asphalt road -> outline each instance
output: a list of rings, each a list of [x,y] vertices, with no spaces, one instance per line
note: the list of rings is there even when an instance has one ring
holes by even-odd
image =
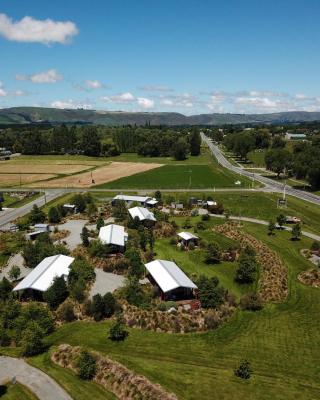
[[[40,207],[44,205],[47,202],[51,201],[60,196],[64,193],[62,189],[56,189],[54,190],[46,191],[44,195],[18,208],[13,208],[7,211],[0,212],[0,228],[2,228],[9,224],[12,221],[25,215],[29,213],[35,204]]]
[[[72,400],[72,398],[50,377],[40,370],[29,365],[23,360],[4,356],[0,356],[0,383],[5,383],[12,380],[15,376],[17,382],[18,382],[25,386],[41,400]]]
[[[206,143],[214,156],[217,160],[220,165],[234,172],[247,177],[253,180],[254,179],[266,185],[266,190],[282,193],[284,189],[284,185],[269,178],[260,175],[256,173],[249,172],[231,164],[216,145],[214,145],[210,139],[202,133],[201,134],[202,140]],[[288,185],[286,185],[286,192],[287,194],[312,203],[320,206],[320,196],[310,193],[295,189]]]

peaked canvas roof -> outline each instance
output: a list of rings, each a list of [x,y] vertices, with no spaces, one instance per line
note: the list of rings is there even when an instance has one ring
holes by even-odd
[[[196,289],[197,287],[185,274],[174,262],[165,260],[155,260],[144,265],[148,271],[164,293],[168,292],[179,287],[187,288]]]
[[[127,239],[128,235],[124,230],[124,227],[119,225],[113,224],[111,224],[100,228],[99,233],[99,238],[103,244],[109,244],[121,246],[125,246],[125,243]]]
[[[154,214],[147,209],[142,207],[133,207],[128,210],[132,218],[138,217],[140,221],[147,220],[156,221],[156,219],[154,216]]]
[[[179,235],[178,236],[182,238],[184,240],[200,239],[198,237],[189,232],[181,232],[177,234]]]
[[[32,289],[40,291],[46,291],[52,284],[55,277],[67,276],[69,273],[69,267],[74,260],[74,258],[60,254],[44,258],[13,290],[14,291],[22,290],[27,289]]]

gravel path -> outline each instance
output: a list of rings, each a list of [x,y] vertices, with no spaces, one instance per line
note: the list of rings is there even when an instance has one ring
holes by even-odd
[[[99,294],[103,295],[107,293],[108,292],[113,292],[117,289],[124,285],[125,277],[111,273],[104,272],[102,269],[96,268],[95,267],[96,278],[95,282],[91,289],[90,294],[91,299],[95,294]]]
[[[61,230],[66,230],[70,231],[70,233],[67,237],[63,239],[67,244],[67,245],[70,250],[74,250],[78,245],[82,243],[81,237],[80,235],[84,226],[88,221],[89,220],[76,219],[74,220],[69,220],[66,222],[62,224],[58,225],[58,229]]]
[[[40,370],[33,367],[28,364],[23,360],[4,356],[0,356],[0,383],[5,383],[15,377],[17,381],[25,386],[37,396],[41,400],[72,400],[72,398],[50,377]]]

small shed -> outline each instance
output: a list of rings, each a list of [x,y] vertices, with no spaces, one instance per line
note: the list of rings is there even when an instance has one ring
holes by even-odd
[[[153,213],[146,208],[142,207],[133,207],[134,208],[130,208],[128,211],[132,219],[133,219],[137,217],[141,222],[146,221],[156,222],[156,219]]]
[[[197,297],[197,287],[177,265],[175,262],[164,260],[155,260],[144,265],[145,266],[150,276],[151,283],[153,283],[157,285],[161,292],[161,296],[163,300],[175,300],[173,301],[193,299]]]
[[[181,232],[177,234],[180,242],[181,243],[186,247],[189,247],[190,243],[192,243],[195,245],[197,245],[199,240],[199,238],[195,235],[189,232]]]
[[[73,204],[65,203],[67,204],[63,204],[63,207],[67,212],[72,213],[73,213],[73,214],[77,212],[76,206]]]
[[[39,223],[34,225],[34,229],[37,231],[46,232],[50,232],[50,225],[48,224],[43,223]]]
[[[100,241],[104,244],[111,245],[115,248],[115,251],[120,252],[124,251],[126,242],[127,242],[128,236],[128,235],[125,231],[123,226],[118,225],[114,224],[109,224],[111,225],[104,226],[100,228],[99,233],[99,237]]]
[[[41,292],[45,292],[52,284],[55,278],[63,276],[66,278],[69,274],[69,267],[75,258],[59,254],[45,258],[12,290],[15,291],[32,290]]]

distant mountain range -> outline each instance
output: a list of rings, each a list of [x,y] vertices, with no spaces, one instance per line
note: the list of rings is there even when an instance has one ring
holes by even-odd
[[[277,124],[320,121],[320,112],[304,112],[300,111],[272,113],[268,114],[241,114],[221,113],[203,114],[187,116],[174,112],[132,112],[73,109],[63,109],[32,107],[11,107],[13,108],[0,109],[0,124],[30,124],[45,123],[58,124],[62,123],[71,124],[99,124],[109,126],[115,126],[131,124],[142,125],[148,124],[153,125],[212,125],[235,124]]]

